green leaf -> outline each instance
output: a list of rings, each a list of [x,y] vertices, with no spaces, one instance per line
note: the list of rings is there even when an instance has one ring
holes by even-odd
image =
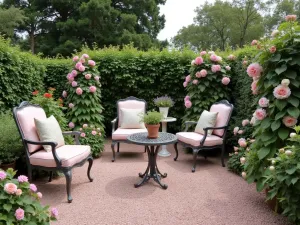
[[[266,128],[270,127],[271,123],[270,125],[271,119],[270,118],[266,118],[262,121],[261,125],[263,129],[268,129]]]
[[[298,107],[299,105],[299,99],[292,96],[291,95],[288,99],[288,102],[292,104],[293,106]]]
[[[258,192],[260,192],[264,189],[265,185],[262,179],[260,180],[256,183],[256,188]]]
[[[280,120],[276,120],[272,123],[271,127],[272,131],[274,131],[278,129],[280,129],[278,128],[282,125],[281,124]]]
[[[8,212],[11,210],[12,206],[11,204],[5,204],[4,203],[3,208]]]
[[[262,141],[266,141],[270,140],[273,136],[273,133],[268,132],[264,132],[261,136]]]
[[[300,98],[300,91],[296,90],[293,90],[292,93],[293,96]]]
[[[275,71],[278,75],[279,75],[287,70],[287,68],[286,64],[282,64],[281,67],[276,68]]]
[[[287,109],[288,114],[295,118],[298,118],[300,114],[300,110],[298,108],[294,107],[291,107]]]
[[[294,168],[287,169],[286,172],[287,173],[290,175],[294,174],[297,169],[297,167],[292,167]]]
[[[278,134],[281,139],[284,140],[288,137],[289,133],[289,129],[287,128],[281,128],[278,130]]]
[[[299,177],[296,177],[292,179],[291,182],[293,185],[299,180]]]
[[[284,74],[287,78],[294,79],[297,77],[297,73],[296,72],[292,70],[289,70],[284,73]]]
[[[278,53],[276,54],[272,57],[270,59],[271,62],[277,62],[281,59],[281,55]]]
[[[277,120],[285,116],[286,112],[284,111],[280,111],[282,112],[278,112],[275,117],[275,120]]]
[[[258,157],[260,160],[265,158],[269,153],[270,152],[270,148],[266,147],[264,147],[259,150],[258,151]]]
[[[281,111],[286,107],[287,103],[287,101],[286,100],[282,100],[276,99],[275,104],[277,108]]]

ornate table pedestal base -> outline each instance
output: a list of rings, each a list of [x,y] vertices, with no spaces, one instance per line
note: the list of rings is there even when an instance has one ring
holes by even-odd
[[[159,170],[157,166],[156,160],[158,151],[160,146],[156,146],[152,145],[153,146],[146,146],[147,151],[148,155],[148,165],[145,172],[142,174],[143,173],[139,173],[139,175],[142,179],[143,177],[142,181],[134,185],[136,189],[138,187],[149,181],[150,178],[153,178],[155,182],[157,182],[163,189],[167,189],[169,187],[165,184],[161,183],[161,178],[163,178],[167,177],[167,174],[166,173],[162,174]]]

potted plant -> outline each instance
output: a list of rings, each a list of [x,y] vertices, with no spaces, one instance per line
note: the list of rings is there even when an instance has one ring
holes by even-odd
[[[142,118],[141,122],[144,122],[146,127],[148,131],[148,137],[149,139],[153,139],[158,138],[158,134],[160,125],[160,122],[163,118],[163,114],[159,112],[155,111],[148,111],[147,113],[142,116]]]
[[[15,123],[11,114],[7,113],[2,113],[4,114],[0,114],[0,167],[4,170],[8,170],[6,169],[11,168],[15,169],[15,164],[16,160],[21,156],[23,146]]]
[[[166,96],[161,96],[163,97],[159,97],[155,99],[154,98],[154,103],[158,108],[159,106],[159,112],[163,114],[163,118],[167,118],[169,109],[171,107],[174,105],[174,102],[170,97]]]

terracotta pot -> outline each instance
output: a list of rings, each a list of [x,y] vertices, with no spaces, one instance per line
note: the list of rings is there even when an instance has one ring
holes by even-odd
[[[15,170],[16,165],[16,161],[14,161],[14,162],[6,164],[2,164],[1,163],[0,168],[5,171],[10,168],[14,169]]]
[[[154,139],[158,138],[159,128],[160,128],[160,124],[152,125],[146,124],[146,127],[148,131],[148,138],[150,139]]]

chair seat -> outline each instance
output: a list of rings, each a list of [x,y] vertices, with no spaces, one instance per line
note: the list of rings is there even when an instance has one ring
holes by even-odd
[[[69,167],[87,158],[90,154],[91,153],[90,146],[82,145],[65,145],[56,149],[56,152],[62,163],[62,167]],[[55,167],[57,166],[53,156],[52,151],[50,152],[44,151],[46,150],[41,150],[31,155],[29,159],[30,160],[30,164],[35,165],[47,167]]]
[[[178,140],[184,143],[189,144],[193,146],[198,146],[200,145],[200,141],[203,139],[203,135],[195,132],[178,132],[180,133],[176,133]],[[222,145],[223,141],[223,139],[215,135],[209,135],[211,136],[207,136],[203,146],[211,146]]]
[[[126,140],[129,135],[136,133],[143,132],[147,132],[147,129],[126,129],[118,128],[112,135],[112,140]]]

